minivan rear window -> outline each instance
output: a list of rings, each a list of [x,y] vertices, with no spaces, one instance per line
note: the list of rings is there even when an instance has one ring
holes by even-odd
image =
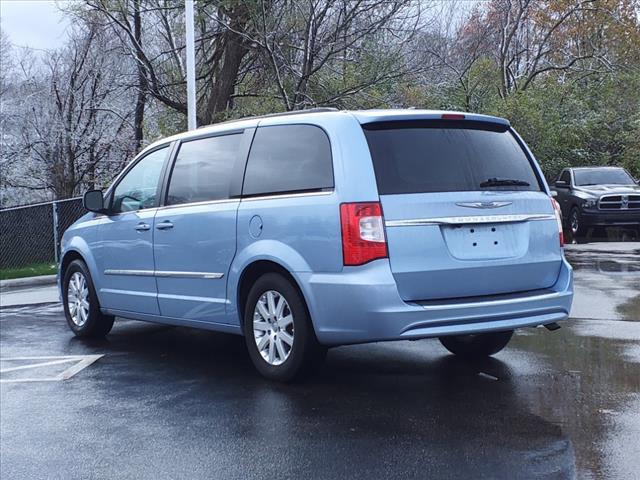
[[[379,194],[400,194],[458,191],[509,190],[541,191],[541,185],[528,157],[507,126],[485,122],[459,121],[395,121],[367,124],[363,126],[373,161]]]

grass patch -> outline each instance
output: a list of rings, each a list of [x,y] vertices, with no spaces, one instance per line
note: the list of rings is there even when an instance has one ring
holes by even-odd
[[[35,264],[23,267],[15,268],[6,268],[0,269],[0,280],[12,279],[55,274],[57,273],[57,265],[50,263],[43,263],[39,264]]]

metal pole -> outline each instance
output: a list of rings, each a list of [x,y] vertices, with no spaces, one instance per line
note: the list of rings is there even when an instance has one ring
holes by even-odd
[[[193,130],[197,128],[196,117],[196,96],[195,73],[195,59],[194,36],[194,0],[185,0],[186,36],[186,69],[187,89],[188,129]]]
[[[58,221],[57,202],[52,202],[53,224],[54,249],[54,257],[56,265],[58,264],[58,241],[59,243],[58,234]]]

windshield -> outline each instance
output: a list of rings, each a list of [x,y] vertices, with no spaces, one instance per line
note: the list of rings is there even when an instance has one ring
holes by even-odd
[[[598,185],[606,184],[621,185],[634,185],[635,183],[629,174],[624,169],[618,168],[597,169],[584,169],[574,170],[575,183],[577,186]]]
[[[482,122],[460,121],[400,121],[368,124],[363,126],[373,161],[379,194],[400,194],[455,191],[512,190],[541,191],[540,184],[529,160],[522,147],[506,126]]]

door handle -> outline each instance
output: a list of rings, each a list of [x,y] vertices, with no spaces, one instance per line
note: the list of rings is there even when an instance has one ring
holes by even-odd
[[[138,231],[147,231],[151,228],[150,227],[148,224],[144,223],[140,223],[134,228]]]
[[[156,228],[160,230],[165,230],[173,228],[173,223],[169,221],[165,221],[156,225]]]

